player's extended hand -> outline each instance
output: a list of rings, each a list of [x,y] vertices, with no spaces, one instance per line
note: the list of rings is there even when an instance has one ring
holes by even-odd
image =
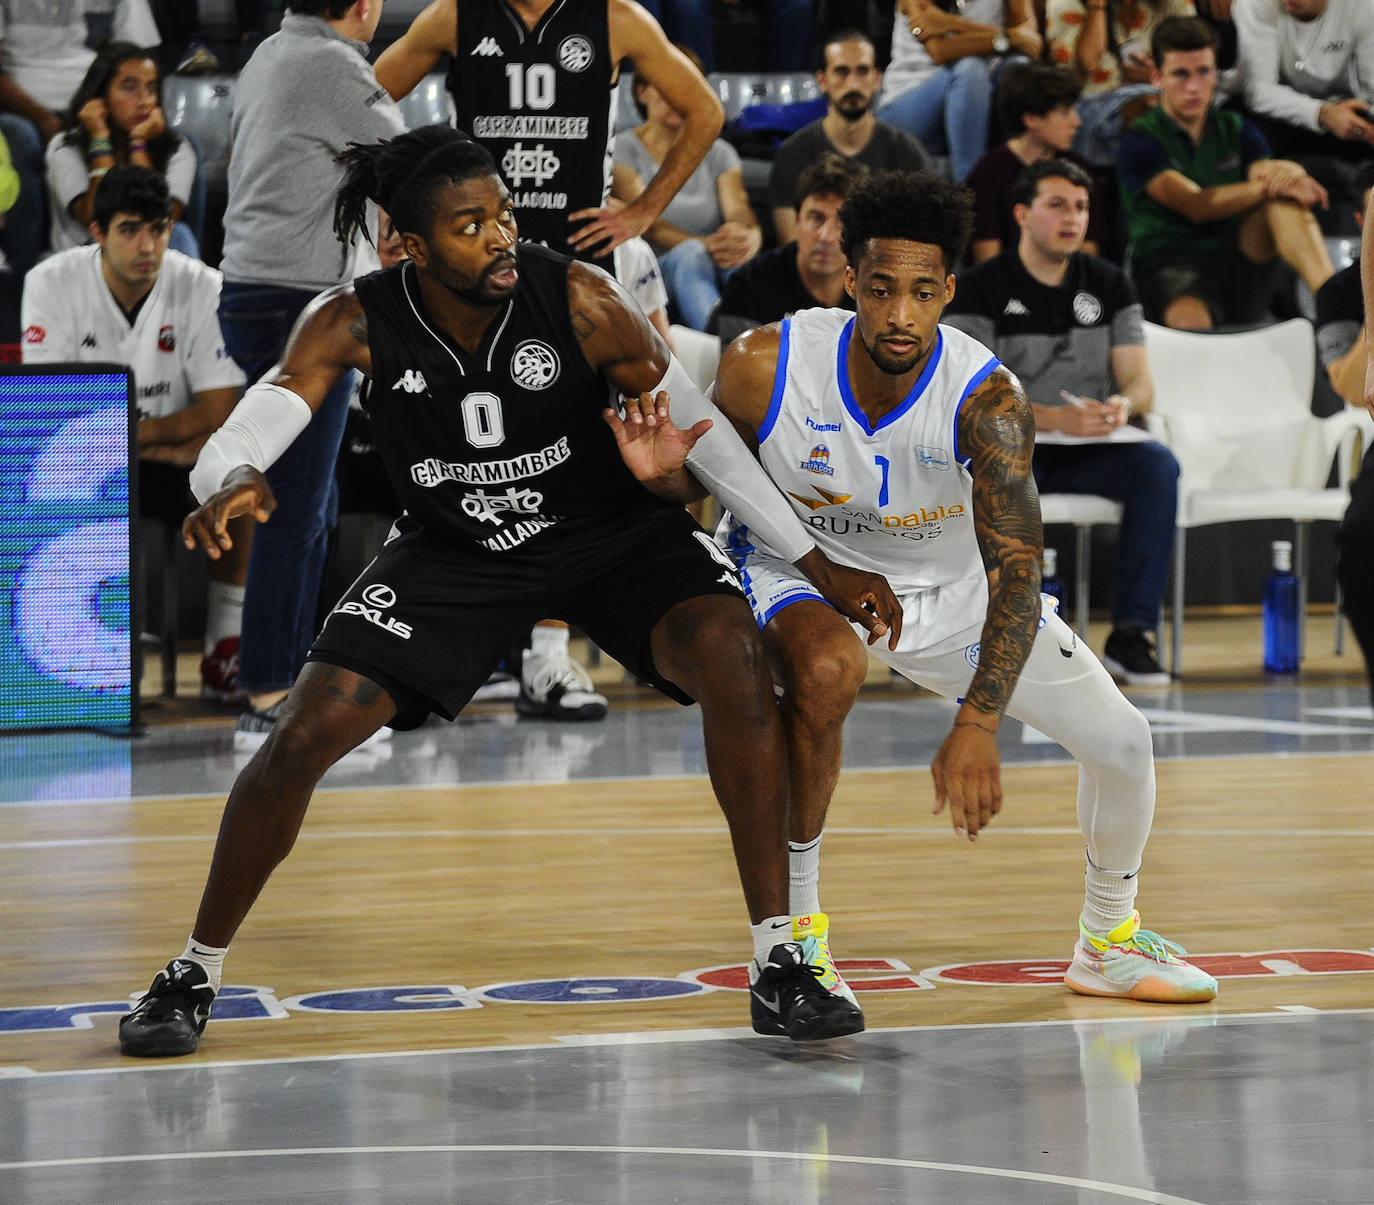
[[[603,258],[611,254],[615,248],[629,239],[644,234],[652,223],[652,219],[639,211],[634,205],[622,206],[617,204],[579,210],[569,214],[568,221],[572,223],[583,222],[568,238],[569,246],[576,251],[592,250],[597,258]]]
[[[183,522],[183,540],[188,549],[202,548],[214,560],[234,546],[227,527],[229,519],[250,513],[258,522],[266,522],[277,506],[274,494],[262,473],[244,464],[232,470],[226,477],[221,489],[190,513]]]
[[[655,492],[679,500],[685,500],[686,475],[685,462],[695,444],[713,425],[711,419],[702,419],[687,431],[677,428],[669,414],[669,394],[661,391],[655,396],[645,393],[636,398],[626,398],[624,418],[608,407],[602,414],[614,434],[623,461],[637,480]]]
[[[1001,809],[1000,756],[993,732],[974,721],[959,719],[955,724],[932,763],[931,770],[935,788],[935,804],[931,814],[939,814],[948,803],[955,833],[972,841]]]
[[[887,635],[889,649],[895,650],[900,638],[903,615],[900,603],[886,580],[882,575],[836,563],[824,555],[819,548],[814,548],[795,563],[829,603],[850,620],[863,626],[869,633],[867,642],[870,646]]]

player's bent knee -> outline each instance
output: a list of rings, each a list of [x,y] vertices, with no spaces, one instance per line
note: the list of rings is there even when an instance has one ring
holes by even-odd
[[[655,631],[653,639],[654,656],[661,673],[700,701],[704,694],[741,691],[754,687],[766,692],[771,700],[771,681],[766,671],[763,641],[746,602],[721,595],[692,599],[671,609]]]
[[[800,713],[832,711],[841,706],[846,713],[856,698],[867,676],[868,660],[866,651],[854,641],[803,648],[798,656],[789,659],[786,672],[789,704]]]

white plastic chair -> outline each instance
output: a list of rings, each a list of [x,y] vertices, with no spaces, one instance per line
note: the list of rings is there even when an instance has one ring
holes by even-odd
[[[1146,348],[1156,392],[1150,423],[1180,460],[1181,472],[1174,562],[1170,670],[1176,677],[1181,671],[1187,529],[1207,525],[1259,519],[1286,519],[1295,522],[1294,565],[1301,582],[1300,635],[1305,621],[1308,570],[1307,527],[1314,520],[1340,520],[1349,499],[1348,487],[1326,488],[1333,461],[1344,443],[1353,440],[1361,422],[1354,409],[1320,419],[1310,412],[1316,342],[1310,322],[1300,318],[1255,330],[1235,333],[1192,333],[1145,323]]]
[[[234,76],[221,74],[192,77],[170,74],[163,80],[163,105],[167,123],[172,129],[191,134],[200,159],[199,165],[207,191],[222,198],[227,187],[227,169],[230,145],[230,118],[235,80]]]
[[[452,97],[445,85],[445,75],[437,71],[426,75],[415,88],[398,102],[398,107],[408,129],[437,124],[452,125],[455,113]]]
[[[695,384],[707,393],[714,381],[721,353],[720,340],[715,336],[678,324],[672,324],[670,330],[676,356]]]
[[[1109,524],[1119,526],[1123,509],[1120,503],[1099,495],[1061,493],[1046,493],[1039,496],[1043,525],[1064,524],[1075,526],[1074,628],[1081,635],[1086,635],[1089,618],[1091,531],[1093,526]]]

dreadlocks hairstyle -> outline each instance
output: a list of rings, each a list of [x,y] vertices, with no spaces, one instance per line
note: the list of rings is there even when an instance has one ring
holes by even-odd
[[[856,270],[869,241],[875,239],[898,239],[940,246],[947,273],[962,258],[972,232],[972,194],[967,188],[930,171],[887,171],[875,174],[851,192],[839,213],[843,229],[842,246],[848,264]]]
[[[397,232],[430,237],[436,215],[437,193],[445,183],[460,183],[478,176],[499,174],[489,151],[448,125],[430,125],[372,144],[351,143],[336,159],[346,172],[337,196],[333,228],[340,242],[348,246],[359,229],[370,242],[367,224],[367,202],[374,201],[388,213]]]

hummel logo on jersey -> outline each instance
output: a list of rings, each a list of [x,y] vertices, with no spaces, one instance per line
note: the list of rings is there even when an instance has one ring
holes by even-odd
[[[481,40],[471,53],[475,56],[494,57],[503,57],[503,51],[494,36],[485,36]]]
[[[81,346],[88,349],[92,349],[98,346],[96,335],[92,333],[88,333],[83,337]]]
[[[415,394],[427,391],[427,385],[423,373],[418,370],[407,369],[402,377],[393,384],[392,391],[403,389],[409,394]]]
[[[1011,298],[1007,303],[1003,312],[1004,315],[1026,316],[1030,313],[1025,305],[1018,298]]]

